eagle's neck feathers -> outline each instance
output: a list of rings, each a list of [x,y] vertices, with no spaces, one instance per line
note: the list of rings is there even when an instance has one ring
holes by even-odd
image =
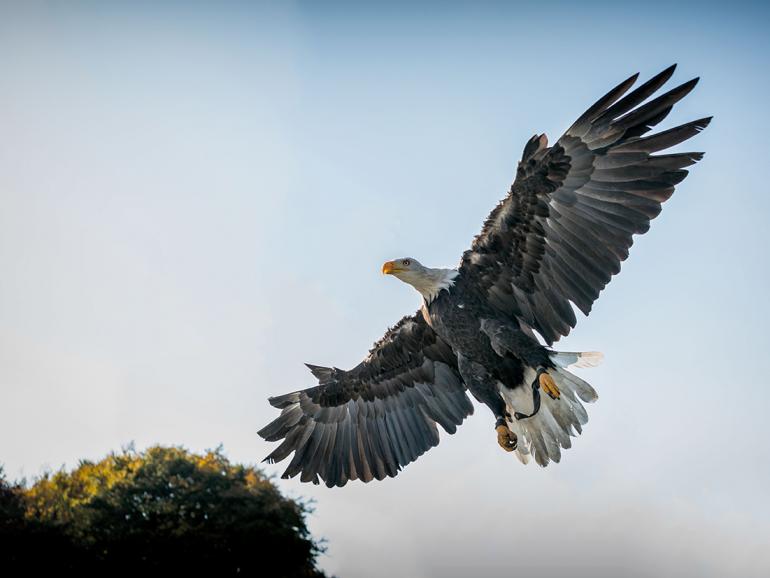
[[[459,272],[454,269],[439,269],[425,268],[420,275],[408,280],[423,297],[427,305],[430,304],[444,289],[448,290],[452,287]]]

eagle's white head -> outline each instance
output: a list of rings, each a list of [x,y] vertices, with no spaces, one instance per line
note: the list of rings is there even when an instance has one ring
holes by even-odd
[[[432,302],[443,289],[449,289],[454,284],[454,280],[458,273],[456,269],[437,269],[425,267],[416,260],[410,257],[405,257],[385,262],[382,267],[383,274],[390,274],[411,285],[422,295],[427,303]]]

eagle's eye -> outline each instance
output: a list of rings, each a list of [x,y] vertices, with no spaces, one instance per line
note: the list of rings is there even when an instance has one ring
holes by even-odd
[[[409,266],[411,263],[412,262],[408,259],[404,259],[402,262],[403,265],[405,266]]]

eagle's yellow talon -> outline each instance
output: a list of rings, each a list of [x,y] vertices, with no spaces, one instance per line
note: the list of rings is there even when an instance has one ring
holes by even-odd
[[[560,399],[560,391],[552,377],[546,373],[541,373],[539,377],[539,384],[542,391],[543,391],[553,399]]]
[[[498,425],[496,429],[498,440],[498,444],[507,452],[513,452],[517,447],[517,436],[505,425]]]

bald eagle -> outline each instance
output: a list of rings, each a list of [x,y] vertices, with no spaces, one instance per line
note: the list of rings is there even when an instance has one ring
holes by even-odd
[[[295,453],[282,477],[300,476],[303,482],[322,480],[330,487],[391,477],[439,442],[438,424],[450,435],[474,410],[467,391],[492,411],[498,444],[526,464],[531,459],[542,466],[558,461],[588,420],[584,404],[598,399],[593,387],[569,371],[573,367],[596,365],[602,354],[555,352],[550,346],[577,324],[573,305],[587,316],[594,302],[628,255],[635,234],[645,233],[667,199],[704,153],[652,154],[682,143],[708,126],[711,116],[647,136],[698,82],[698,77],[648,101],[674,73],[673,65],[629,93],[638,73],[619,84],[594,104],[550,148],[545,134],[533,136],[526,144],[513,183],[506,197],[494,208],[456,269],[428,268],[409,256],[386,262],[381,271],[413,286],[423,296],[421,310],[400,320],[373,347],[363,361],[351,370],[308,365],[319,385],[268,399],[282,414],[257,433],[268,441],[283,441],[264,461],[278,462]]]

